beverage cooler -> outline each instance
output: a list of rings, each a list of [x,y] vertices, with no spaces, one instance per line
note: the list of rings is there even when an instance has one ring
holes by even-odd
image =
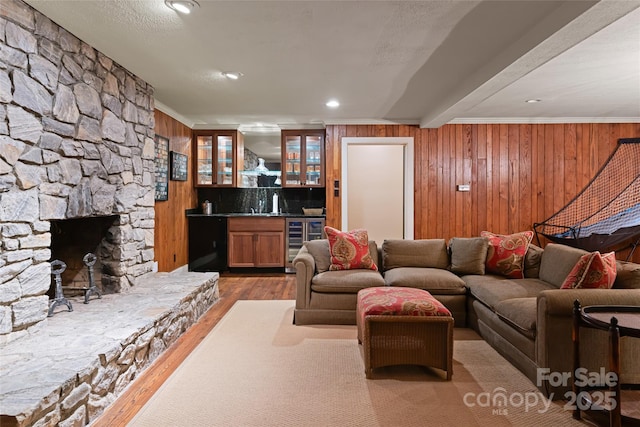
[[[325,218],[286,218],[286,243],[287,253],[286,272],[295,272],[292,262],[305,241],[315,240],[324,238],[324,232]]]

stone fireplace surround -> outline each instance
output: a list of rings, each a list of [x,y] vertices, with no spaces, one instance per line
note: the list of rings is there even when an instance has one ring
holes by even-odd
[[[20,0],[2,0],[0,13],[0,345],[25,336],[46,324],[49,298],[46,294],[51,284],[51,221],[79,218],[111,216],[115,218],[102,243],[102,281],[98,284],[105,292],[127,292],[137,279],[154,269],[154,109],[153,88],[109,58],[77,38]]]
[[[0,426],[82,426],[94,420],[133,380],[218,300],[218,273],[154,273],[154,88],[20,0],[0,0],[0,378]],[[82,305],[82,297],[69,296],[75,310],[69,313],[63,305],[48,319],[52,248],[58,221],[108,217],[107,229],[95,252],[100,257],[102,298]]]

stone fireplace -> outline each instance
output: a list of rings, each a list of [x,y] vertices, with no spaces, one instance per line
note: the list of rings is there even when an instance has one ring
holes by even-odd
[[[99,287],[105,292],[126,292],[140,276],[152,271],[154,266],[154,109],[153,88],[109,58],[77,38],[20,0],[2,0],[0,11],[0,343],[11,341],[46,325],[51,279],[50,261],[54,258],[52,245],[61,229],[62,221],[70,221],[72,234],[93,234],[93,228],[106,228],[104,236],[98,237],[101,265]],[[106,218],[108,225],[89,225],[85,232],[73,227],[87,218]],[[73,279],[64,286],[73,285]]]
[[[119,217],[115,216],[105,216],[51,221],[51,259],[63,261],[67,267],[61,275],[62,281],[65,285],[65,295],[78,293],[91,286],[87,264],[83,259],[89,254],[93,254],[96,262],[92,265],[93,275],[93,282],[102,289],[110,289],[111,279],[115,277],[113,273],[119,269],[119,261],[114,251],[117,246],[109,243],[111,236],[110,230]],[[50,297],[53,295],[54,283],[48,292]]]

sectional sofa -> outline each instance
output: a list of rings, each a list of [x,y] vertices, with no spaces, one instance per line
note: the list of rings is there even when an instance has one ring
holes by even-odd
[[[369,242],[369,253],[379,270],[365,269],[331,271],[329,243],[326,239],[306,243],[292,262],[296,270],[297,293],[294,320],[296,325],[317,324],[355,324],[356,293],[361,289],[373,286],[409,286],[427,290],[453,313],[456,327],[471,327],[508,360],[526,375],[549,397],[560,399],[570,388],[571,382],[551,385],[543,372],[572,372],[572,346],[571,335],[573,302],[577,299],[584,305],[640,305],[640,264],[616,261],[617,275],[612,289],[559,289],[585,251],[558,244],[548,244],[544,249],[530,244],[522,264],[524,278],[513,279],[501,274],[487,273],[483,268],[487,255],[487,246],[481,238],[453,239],[447,244],[443,239],[409,240],[385,240],[379,248],[375,242]],[[607,365],[607,335],[603,332],[584,328],[581,334],[583,366],[594,372]],[[640,339],[622,339],[622,380],[626,383],[640,384],[640,367],[635,359],[640,352]]]

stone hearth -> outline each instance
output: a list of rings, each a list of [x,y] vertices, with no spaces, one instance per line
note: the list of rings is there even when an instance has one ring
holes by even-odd
[[[48,320],[48,325],[27,337],[0,346],[0,426],[82,426],[96,419],[137,376],[218,300],[218,273],[198,273],[177,271],[172,273],[156,273],[145,276],[127,294],[111,294],[85,305],[81,297],[71,298],[74,312],[67,312],[65,306]]]

